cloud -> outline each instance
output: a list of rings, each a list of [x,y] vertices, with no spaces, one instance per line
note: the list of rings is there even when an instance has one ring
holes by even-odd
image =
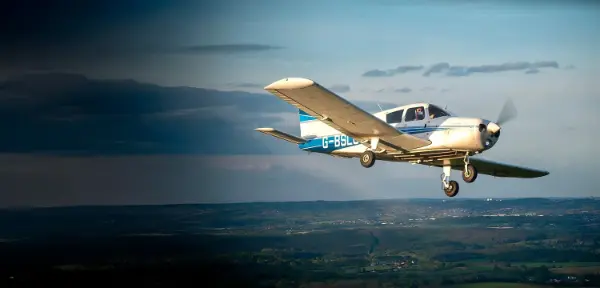
[[[384,89],[384,88],[376,90],[377,93],[385,93],[389,92],[400,93],[408,93],[412,92],[412,89],[408,87],[404,87],[402,88],[392,88]]]
[[[405,88],[401,88],[395,89],[395,92],[402,93],[409,93],[413,90],[407,87],[403,87]]]
[[[445,62],[436,63],[427,67],[421,76],[427,77],[433,74],[443,73],[447,76],[461,77],[462,76],[469,76],[476,73],[495,73],[511,71],[530,71],[526,74],[538,73],[542,68],[552,68],[559,69],[559,64],[555,61],[539,61],[535,62],[512,62],[500,64],[482,65],[473,66],[455,65]],[[367,77],[389,77],[409,72],[422,70],[424,66],[401,66],[397,68],[385,71],[376,69],[365,72],[362,76]]]
[[[443,62],[441,63],[437,63],[430,66],[422,75],[424,76],[428,76],[434,73],[438,73],[442,71],[446,70],[450,68],[450,64],[448,63]]]
[[[0,153],[34,153],[68,155],[179,154],[269,154],[296,150],[294,145],[273,145],[284,150],[277,151],[267,145],[263,135],[252,130],[259,127],[287,128],[284,115],[291,114],[297,115],[297,109],[272,95],[234,91],[223,91],[186,87],[166,87],[127,80],[93,80],[77,74],[52,73],[48,74],[30,74],[11,78],[0,84],[0,129],[5,132],[3,141],[0,141]],[[368,111],[379,110],[376,103],[367,101],[356,101],[356,105]],[[296,130],[298,124],[293,122]]]
[[[531,68],[527,70],[526,69],[525,74],[535,74],[539,73],[539,69],[533,68]]]
[[[201,45],[189,46],[181,47],[168,52],[179,54],[237,54],[242,53],[261,52],[265,51],[274,50],[284,49],[284,47],[268,45],[260,44],[222,44],[220,45]]]
[[[350,91],[351,89],[349,85],[345,85],[339,84],[338,85],[334,85],[328,88],[330,90],[334,92],[341,93],[346,93]]]
[[[470,66],[454,66],[447,63],[438,63],[433,65],[424,72],[423,76],[428,76],[434,73],[439,73],[446,72],[446,76],[468,76],[477,73],[494,73],[512,71],[521,71],[525,70],[530,71],[535,71],[539,72],[539,69],[546,68],[559,68],[559,64],[555,61],[540,61],[536,62],[512,62],[501,64],[488,65]]]
[[[408,65],[410,66],[398,66],[397,68],[385,70],[385,71],[377,69],[368,71],[362,74],[363,77],[390,77],[395,75],[400,74],[422,70],[425,66],[412,66]]]

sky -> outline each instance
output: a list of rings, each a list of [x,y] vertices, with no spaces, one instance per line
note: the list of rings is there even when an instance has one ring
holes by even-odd
[[[517,119],[505,125],[499,143],[482,158],[550,171],[548,176],[537,179],[503,179],[482,175],[472,184],[463,183],[457,170],[451,175],[462,185],[458,198],[600,196],[593,180],[600,166],[594,148],[599,136],[585,128],[599,120],[597,109],[600,103],[600,35],[593,30],[600,25],[600,5],[592,1],[397,1],[373,0],[289,1],[265,0],[165,1],[135,0],[70,2],[72,1],[15,1],[0,12],[0,119],[4,137],[0,144],[0,206],[36,206],[281,201],[348,200],[419,197],[445,199],[439,178],[442,169],[403,163],[377,162],[373,168],[363,169],[358,160],[303,153],[295,145],[252,131],[258,127],[273,127],[294,134],[299,134],[297,110],[261,88],[284,77],[309,77],[369,111],[423,101],[434,103],[462,116],[495,120],[506,98],[511,98],[520,112]]]

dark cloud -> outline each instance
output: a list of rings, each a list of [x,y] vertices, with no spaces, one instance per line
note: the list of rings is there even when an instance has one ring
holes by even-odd
[[[173,50],[169,52],[180,54],[232,54],[243,53],[258,52],[283,49],[284,47],[268,45],[258,44],[224,44],[220,45],[202,45],[181,47]]]
[[[425,77],[438,73],[443,73],[447,76],[468,76],[477,73],[494,73],[510,71],[538,71],[544,68],[559,68],[559,64],[555,61],[540,61],[536,62],[513,62],[501,64],[470,66],[452,65],[446,62],[442,62],[434,64],[425,69],[425,71],[421,74]],[[385,71],[381,70],[373,70],[365,72],[362,76],[367,77],[389,77],[412,71],[418,71],[423,69],[423,66],[401,66],[397,68]],[[526,73],[531,74],[531,72]]]
[[[539,73],[539,69],[533,68],[531,68],[527,70],[526,69],[525,74],[535,74]]]
[[[570,64],[565,66],[562,68],[566,70],[571,70],[576,68],[574,65]]]
[[[437,63],[432,65],[428,68],[426,70],[423,74],[423,76],[427,76],[426,77],[434,73],[438,73],[442,71],[446,70],[450,68],[450,64],[448,63],[443,62],[441,63]]]
[[[297,113],[297,109],[272,95],[233,91],[229,92],[187,87],[164,87],[127,80],[91,80],[79,74],[31,74],[11,78],[0,84],[0,128],[5,135],[0,143],[0,152],[11,153],[81,154],[85,155],[104,154],[270,154],[271,150],[255,139],[258,133],[252,130],[258,127],[273,126],[283,119],[268,114]],[[368,111],[378,110],[377,103],[357,102],[358,106]]]
[[[421,66],[398,66],[397,68],[393,69],[389,69],[385,71],[377,69],[368,71],[362,74],[363,77],[390,77],[395,75],[400,74],[422,70],[425,67]]]
[[[395,92],[402,93],[409,93],[413,90],[407,87],[403,87],[405,88],[399,88],[394,90]]]
[[[350,91],[351,89],[349,85],[337,84],[339,85],[334,85],[328,88],[330,90],[334,92],[341,93],[346,93]]]

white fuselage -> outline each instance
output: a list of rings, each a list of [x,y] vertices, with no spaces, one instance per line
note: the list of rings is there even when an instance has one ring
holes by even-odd
[[[494,123],[484,119],[453,116],[449,115],[432,119],[426,118],[414,121],[395,123],[389,124],[403,133],[409,134],[424,139],[429,140],[432,144],[409,151],[411,153],[420,153],[440,151],[453,152],[469,152],[473,154],[480,153],[493,147],[498,138],[491,135],[488,127],[496,127]],[[354,139],[315,119],[316,120],[300,123],[306,127],[300,130],[310,132],[315,136],[303,135],[303,137],[310,138],[308,142],[298,145],[301,149],[312,152],[331,154],[340,156],[361,154],[370,148],[367,143],[363,144]],[[386,111],[373,114],[377,117],[385,121]]]

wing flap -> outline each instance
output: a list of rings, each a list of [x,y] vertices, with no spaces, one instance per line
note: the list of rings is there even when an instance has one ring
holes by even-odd
[[[302,144],[307,142],[306,140],[289,134],[278,130],[273,128],[258,128],[254,130],[286,141],[297,144]]]
[[[511,178],[537,178],[545,176],[550,172],[541,170],[509,164],[501,163],[480,158],[475,157],[471,157],[470,162],[477,170],[479,174],[484,174],[496,177]],[[451,162],[452,169],[462,171],[464,167],[464,163],[462,159],[453,159]],[[437,166],[443,166],[439,162],[434,165]]]
[[[380,137],[380,145],[390,150],[400,150],[407,151],[429,145],[432,142],[408,134],[404,134],[372,114],[365,111],[313,81],[305,78],[284,78],[265,87],[264,89],[301,110],[339,131],[345,134],[363,142],[368,140],[372,137]]]

